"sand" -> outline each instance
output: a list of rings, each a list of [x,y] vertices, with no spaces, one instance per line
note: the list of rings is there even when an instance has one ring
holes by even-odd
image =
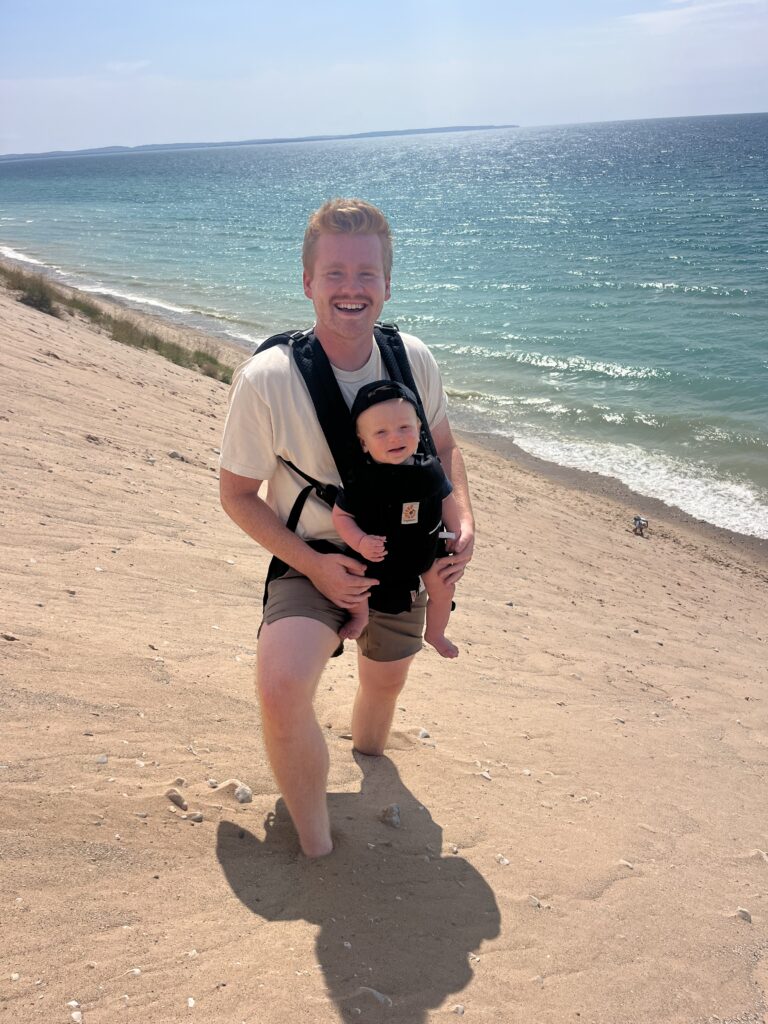
[[[337,851],[320,862],[301,858],[265,759],[251,677],[266,555],[224,516],[217,501],[217,454],[228,387],[111,340],[71,316],[56,320],[0,294],[3,574],[0,901],[2,932],[0,1018],[4,1021],[165,1022],[431,1022],[460,1016],[476,1022],[651,1024],[766,1020],[768,875],[767,566],[761,552],[685,522],[652,518],[647,538],[636,537],[627,504],[543,475],[533,465],[467,444],[466,455],[477,508],[479,543],[449,629],[462,654],[452,663],[425,649],[401,698],[386,758],[354,758],[348,733],[355,674],[353,645],[328,667],[316,702],[331,754],[330,790]],[[381,822],[380,811],[394,802],[401,808],[399,829]],[[251,803],[235,800],[233,778],[252,788]],[[187,812],[165,796],[171,785],[181,791]]]

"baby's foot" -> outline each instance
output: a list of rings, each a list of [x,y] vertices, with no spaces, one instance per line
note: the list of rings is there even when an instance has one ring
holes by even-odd
[[[353,640],[358,639],[368,624],[368,616],[362,615],[352,615],[348,621],[339,629],[339,638],[343,641],[348,639]]]
[[[431,634],[428,629],[425,634],[425,638],[426,642],[433,646],[442,657],[449,658],[456,658],[459,654],[459,649],[442,634]]]

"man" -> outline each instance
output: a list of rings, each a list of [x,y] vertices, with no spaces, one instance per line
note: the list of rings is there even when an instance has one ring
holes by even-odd
[[[296,496],[305,484],[280,459],[287,460],[322,483],[339,483],[339,476],[302,379],[287,347],[279,344],[250,360],[235,378],[221,453],[221,499],[224,510],[248,535],[291,567],[286,575],[271,583],[257,650],[257,688],[261,705],[265,745],[275,777],[297,830],[303,852],[310,857],[324,856],[333,850],[326,796],[329,756],[312,702],[323,668],[339,644],[338,631],[352,609],[374,584],[359,561],[340,553],[318,553],[306,540],[337,540],[329,508],[311,495],[294,534],[284,526]],[[313,304],[316,318],[314,331],[349,407],[361,386],[387,376],[372,330],[390,293],[392,247],[389,225],[381,211],[359,199],[330,200],[310,217],[303,244],[303,290]],[[368,628],[358,640],[359,685],[353,708],[352,733],[354,747],[363,754],[382,755],[397,701],[422,638],[425,598],[420,594],[411,611],[396,615],[372,612]],[[418,340],[405,335],[403,340],[441,462],[455,490],[461,526],[452,554],[438,566],[447,584],[458,581],[473,553],[474,527],[465,470],[445,413],[445,399],[434,358]],[[269,482],[265,501],[257,495],[263,479]]]

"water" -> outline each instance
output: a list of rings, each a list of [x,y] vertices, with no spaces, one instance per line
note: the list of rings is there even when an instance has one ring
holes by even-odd
[[[308,212],[332,195],[362,195],[388,212],[396,237],[393,295],[384,315],[428,342],[442,366],[455,426],[512,436],[521,447],[551,461],[618,477],[632,488],[734,531],[768,538],[768,346],[765,329],[768,289],[768,115],[743,115],[239,148],[77,157],[0,164],[0,252],[39,261],[70,283],[125,299],[173,319],[249,343],[283,328],[310,324],[312,310],[301,290],[300,245]]]

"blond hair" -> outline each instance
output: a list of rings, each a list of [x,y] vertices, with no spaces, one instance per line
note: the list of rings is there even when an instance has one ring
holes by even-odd
[[[315,245],[320,234],[376,234],[381,240],[385,275],[388,279],[391,275],[393,255],[391,232],[387,219],[379,209],[366,201],[356,198],[335,198],[326,202],[317,210],[310,215],[304,237],[302,256],[304,270],[312,272]]]

